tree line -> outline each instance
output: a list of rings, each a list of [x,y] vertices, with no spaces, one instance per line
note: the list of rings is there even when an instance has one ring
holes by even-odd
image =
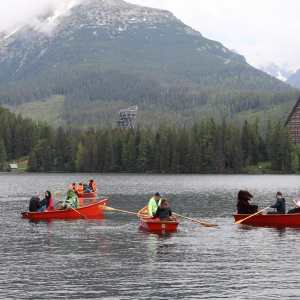
[[[268,119],[265,132],[261,131],[258,118],[253,124],[245,120],[242,129],[234,123],[215,123],[212,118],[204,120],[200,123],[196,123],[190,128],[186,127],[170,126],[161,123],[156,130],[152,126],[123,130],[111,127],[105,127],[96,131],[91,127],[84,132],[70,127],[66,129],[60,128],[56,130],[46,124],[36,124],[31,120],[20,115],[16,116],[7,109],[0,107],[0,161],[2,170],[6,161],[23,157],[29,155],[28,172],[49,172],[53,171],[74,172],[144,172],[167,173],[236,173],[245,172],[249,166],[264,162],[270,163],[270,167],[273,171],[290,172],[297,172],[299,168],[300,147],[292,145],[291,133],[279,120],[275,125]]]

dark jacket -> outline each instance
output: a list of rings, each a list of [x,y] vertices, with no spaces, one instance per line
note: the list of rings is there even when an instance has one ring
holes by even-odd
[[[277,200],[275,204],[269,207],[274,208],[276,208],[278,213],[283,214],[287,213],[286,212],[285,202],[285,198],[277,198]]]
[[[165,208],[161,206],[158,206],[158,207],[155,215],[157,219],[158,218],[162,221],[169,221],[171,220],[170,217],[172,215],[171,208],[169,207]]]
[[[38,197],[34,196],[33,196],[30,201],[29,206],[29,211],[32,212],[37,212],[38,209],[42,207],[42,203],[41,205],[40,200]]]

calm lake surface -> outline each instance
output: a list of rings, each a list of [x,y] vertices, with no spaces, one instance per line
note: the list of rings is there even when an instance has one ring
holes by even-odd
[[[0,299],[220,299],[300,299],[300,286],[299,282],[300,266],[298,262],[300,245],[300,228],[255,227],[243,225],[233,225],[237,194],[240,189],[248,190],[255,196],[251,203],[256,204],[262,209],[275,202],[275,193],[280,190],[287,201],[287,210],[293,208],[291,197],[297,198],[297,192],[300,188],[300,177],[295,175],[165,175],[143,174],[33,174],[1,173],[0,204],[1,219],[0,272]],[[33,222],[21,218],[21,211],[28,210],[29,200],[34,192],[38,190],[42,196],[46,190],[62,191],[69,187],[70,183],[86,181],[93,178],[99,187],[98,196],[109,197],[108,206],[127,211],[138,212],[158,190],[168,199],[173,212],[201,221],[217,224],[217,227],[207,227],[181,218],[177,233],[151,233],[140,229],[138,219],[133,215],[105,211],[102,219],[90,220],[58,220]],[[54,196],[55,202],[61,199],[64,194]]]

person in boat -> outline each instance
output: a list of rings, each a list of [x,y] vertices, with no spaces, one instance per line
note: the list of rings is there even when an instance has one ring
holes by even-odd
[[[155,196],[149,200],[148,205],[148,211],[149,215],[152,219],[155,218],[156,218],[156,214],[155,214],[159,205],[161,204],[161,199],[163,196],[160,192],[156,192]]]
[[[300,213],[300,190],[298,193],[299,200],[297,202],[293,199],[295,198],[292,198],[292,201],[296,207],[297,208],[292,209],[287,212],[287,214]]]
[[[32,212],[41,212],[45,211],[46,207],[46,205],[43,205],[40,200],[38,191],[37,193],[36,191],[34,195],[31,199],[29,205],[29,211]]]
[[[285,202],[285,198],[282,197],[282,193],[281,192],[277,192],[276,195],[276,199],[277,197],[276,203],[274,205],[270,205],[270,208],[276,208],[276,211],[270,212],[267,213],[270,214],[285,214],[286,212]]]
[[[92,180],[90,180],[88,186],[89,184],[89,186],[92,190],[92,192],[96,192],[97,190],[97,188],[94,181]]]
[[[45,198],[41,201],[42,205],[45,205],[46,207],[45,211],[49,211],[53,210],[53,198],[51,197],[51,193],[50,191],[46,191],[45,194]]]
[[[253,195],[248,191],[244,190],[240,190],[238,194],[237,209],[237,213],[240,214],[253,214],[257,212],[258,210],[258,206],[256,205],[251,205],[249,202],[252,197],[253,199]]]
[[[156,213],[156,218],[159,218],[161,222],[162,221],[171,221],[170,215],[171,217],[172,215],[171,208],[170,208],[168,203],[167,198],[166,199],[165,197],[161,199],[161,203],[158,207]]]
[[[76,183],[75,185],[75,183],[71,183],[73,184],[68,188],[70,189],[74,189],[75,193],[77,193]]]
[[[86,194],[91,193],[92,192],[92,188],[88,185],[86,184],[88,183],[84,182],[83,187],[83,193]]]
[[[79,202],[78,198],[73,189],[69,189],[69,191],[67,193],[65,201],[64,202],[66,203],[61,204],[59,208],[60,210],[64,210],[69,208],[69,206],[71,206],[76,209],[77,208],[79,207]]]
[[[77,190],[77,194],[83,194],[84,192],[84,188],[82,183],[79,183]]]

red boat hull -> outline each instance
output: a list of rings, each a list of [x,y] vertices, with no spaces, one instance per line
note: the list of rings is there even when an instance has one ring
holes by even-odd
[[[78,198],[91,198],[96,197],[95,193],[88,193],[84,194],[77,194]]]
[[[241,224],[255,224],[253,223],[264,225],[294,225],[292,226],[298,225],[300,228],[300,214],[280,214],[276,215],[272,214],[268,215],[269,214],[262,214],[260,215],[256,215],[242,222]],[[234,214],[235,221],[238,221],[250,216],[249,214]]]
[[[172,231],[176,230],[179,224],[179,220],[174,216],[171,216],[172,220],[173,221],[150,221],[149,215],[148,212],[148,208],[147,206],[145,207],[139,211],[138,216],[139,214],[140,225],[145,229],[150,230],[148,231],[165,230]]]
[[[23,219],[24,218],[34,220],[57,219],[79,219],[83,218],[82,216],[72,209],[67,209],[69,210],[57,210],[46,212],[22,212]],[[94,202],[81,205],[76,210],[88,218],[92,218],[95,217],[104,212],[104,209],[101,209],[97,206],[101,205],[106,206],[108,201],[108,197],[106,199]]]
[[[151,231],[160,230],[176,230],[179,224],[179,222],[175,221],[150,221],[146,219],[140,218],[140,225],[144,228]]]

